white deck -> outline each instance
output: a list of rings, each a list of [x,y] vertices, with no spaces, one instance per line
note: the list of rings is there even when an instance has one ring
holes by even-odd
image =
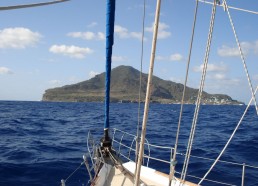
[[[109,165],[104,165],[101,170],[99,174],[99,176],[95,183],[96,186],[133,186],[134,184],[129,178],[124,175],[120,170],[113,166]],[[168,175],[155,170],[155,169],[150,168],[143,166],[141,168],[141,180],[148,185],[153,186],[167,186],[169,182],[168,177]],[[124,168],[125,168],[134,175],[135,167],[135,163],[133,162],[128,162],[123,164]],[[180,182],[179,179],[174,179],[171,184],[171,186],[179,186]],[[197,185],[189,182],[186,182],[182,185],[185,186],[195,186]]]

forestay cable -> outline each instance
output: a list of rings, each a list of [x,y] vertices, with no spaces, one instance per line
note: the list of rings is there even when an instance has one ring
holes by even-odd
[[[216,12],[216,8],[217,0],[214,0],[211,17],[210,26],[209,31],[208,38],[207,42],[205,55],[203,68],[201,81],[198,93],[194,115],[188,143],[187,150],[182,171],[181,175],[181,179],[184,181],[185,179],[188,167],[190,156],[193,142],[195,131],[197,121],[200,107],[202,94],[205,80],[208,63],[209,56],[212,37],[215,19]]]
[[[189,68],[191,59],[192,49],[194,37],[196,21],[197,17],[198,7],[198,0],[196,0],[196,3],[194,15],[194,20],[192,29],[192,33],[190,45],[188,59],[186,70],[186,72],[184,86],[181,103],[180,113],[179,118],[177,132],[176,137],[174,150],[173,155],[173,157],[170,168],[169,183],[170,186],[171,184],[172,179],[174,176],[176,161],[176,157],[177,151],[178,141],[180,130],[181,123],[183,110],[184,100],[185,99],[186,85],[188,80]]]

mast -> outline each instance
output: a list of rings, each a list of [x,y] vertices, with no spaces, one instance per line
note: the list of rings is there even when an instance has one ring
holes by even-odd
[[[146,128],[148,116],[149,105],[151,93],[151,89],[153,72],[154,63],[156,48],[157,37],[158,31],[159,20],[160,10],[161,0],[157,0],[156,10],[155,19],[153,36],[152,45],[152,49],[151,54],[149,71],[147,87],[145,102],[144,114],[143,119],[142,129],[140,145],[139,155],[138,159],[136,172],[135,179],[135,186],[139,186],[141,167],[143,157],[144,149],[144,145],[146,132]]]
[[[104,131],[104,136],[101,141],[102,145],[102,147],[110,147],[111,145],[111,141],[109,137],[108,131],[109,127],[109,111],[110,95],[110,91],[111,71],[112,53],[112,49],[114,41],[114,31],[115,11],[115,0],[107,0],[106,5],[106,73],[105,92],[105,112]]]

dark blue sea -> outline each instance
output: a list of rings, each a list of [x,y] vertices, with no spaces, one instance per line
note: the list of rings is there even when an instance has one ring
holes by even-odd
[[[39,102],[0,101],[0,186],[13,186],[17,185],[22,186],[59,186],[61,179],[66,179],[83,161],[82,157],[87,151],[87,134],[90,129],[97,139],[102,135],[104,119],[104,103],[63,103]],[[200,112],[192,152],[193,157],[190,160],[188,174],[202,177],[214,161],[195,158],[194,156],[199,156],[207,158],[216,158],[224,146],[241,117],[246,106],[214,106],[202,105]],[[258,167],[258,118],[253,106],[248,111],[240,127],[221,160],[242,163],[252,166]],[[180,107],[179,105],[151,104],[147,129],[147,138],[151,144],[159,145],[174,146],[176,132]],[[111,104],[110,111],[110,126],[135,134],[138,118],[138,104],[130,103],[117,104]],[[235,185],[241,185],[242,166],[236,165],[218,163],[207,178]],[[180,153],[185,153],[188,138],[194,110],[194,105],[185,105],[184,110],[178,149]],[[66,185],[87,185],[89,177],[85,166],[81,166],[75,174],[67,181]],[[246,166],[245,169],[245,185],[254,186],[258,186],[258,169]],[[156,169],[167,172],[169,167],[160,163],[150,161],[150,166],[153,165]],[[152,152],[162,158],[169,158],[169,153],[157,152]],[[181,169],[183,158],[178,156],[178,164],[176,168],[179,173]],[[203,182],[203,185],[220,185],[217,183]],[[188,177],[191,181],[197,181],[193,177]]]

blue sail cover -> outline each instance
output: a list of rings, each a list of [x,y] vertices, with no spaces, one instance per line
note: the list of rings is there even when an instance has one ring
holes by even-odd
[[[111,74],[111,70],[112,52],[112,48],[114,41],[114,30],[115,12],[115,0],[107,0],[107,6],[106,25],[106,80],[105,103],[105,117],[104,130],[108,129],[109,127],[109,111],[110,93],[110,88]]]

